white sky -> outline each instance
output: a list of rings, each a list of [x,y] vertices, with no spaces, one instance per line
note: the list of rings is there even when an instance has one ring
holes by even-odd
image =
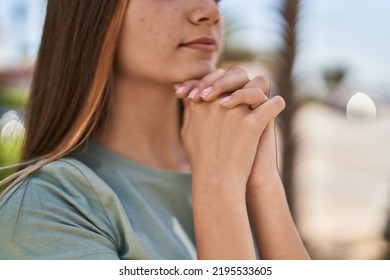
[[[374,88],[384,86],[390,92],[390,0],[302,0],[302,11],[299,32],[299,54],[295,72],[301,76],[318,77],[321,70],[325,67],[340,64],[346,65],[349,69],[349,78],[348,82],[357,87],[367,87]],[[221,0],[221,7],[226,15],[237,19],[242,27],[232,39],[249,48],[272,49],[278,44],[278,31],[280,27],[275,11],[281,0]],[[14,44],[23,35],[29,52],[33,54],[39,40],[43,9],[42,0],[0,0],[0,65],[13,62],[18,52]],[[12,18],[9,12],[9,6],[19,2],[23,2],[30,7],[28,18],[27,29],[19,27]]]

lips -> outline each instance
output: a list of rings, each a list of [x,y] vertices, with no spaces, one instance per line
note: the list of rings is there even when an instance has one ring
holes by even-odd
[[[186,47],[203,51],[206,51],[213,52],[217,50],[217,41],[213,37],[207,36],[203,36],[205,37],[199,37],[190,41],[183,43],[178,46],[182,47]]]

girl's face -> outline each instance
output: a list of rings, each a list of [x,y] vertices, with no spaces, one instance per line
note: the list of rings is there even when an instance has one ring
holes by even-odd
[[[189,79],[200,78],[214,70],[222,45],[222,31],[220,14],[216,0],[130,0],[121,32],[116,58],[116,73],[131,79],[150,81],[167,84],[178,83]]]

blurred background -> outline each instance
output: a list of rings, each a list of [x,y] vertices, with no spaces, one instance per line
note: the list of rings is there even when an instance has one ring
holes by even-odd
[[[390,72],[390,20],[388,16],[390,0],[221,0],[220,5],[225,24],[225,46],[221,61],[222,68],[237,63],[245,65],[251,76],[266,74],[272,81],[272,93],[282,95],[288,104],[285,112],[279,117],[277,134],[280,151],[279,163],[291,209],[299,231],[313,259],[389,259],[390,217]],[[24,112],[45,12],[45,0],[0,0],[0,166],[18,161],[24,131],[23,124]],[[0,170],[0,176],[7,176]]]

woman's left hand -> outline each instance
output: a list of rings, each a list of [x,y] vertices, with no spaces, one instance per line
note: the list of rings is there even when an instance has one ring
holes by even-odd
[[[246,71],[239,65],[235,65],[227,70],[219,69],[206,76],[201,80],[194,80],[188,81],[178,86],[177,94],[178,98],[189,98],[194,102],[213,101],[225,94],[227,102],[220,104],[227,108],[233,108],[241,104],[245,104],[249,106],[253,109],[267,101],[270,93],[270,82],[267,77],[260,75],[252,79],[249,79]],[[265,185],[274,185],[281,182],[277,162],[277,149],[275,131],[275,121],[273,120],[267,126],[259,140],[255,161],[247,184],[248,190],[252,190],[260,188]]]
[[[207,75],[202,80],[194,80],[188,81],[176,86],[176,91],[177,97],[181,99],[188,98],[194,102],[200,102],[204,101],[209,102],[216,100],[222,96],[227,96],[219,103],[226,108],[233,108],[238,105],[243,104],[247,104],[253,109],[259,106],[263,103],[268,100],[269,92],[269,80],[264,76],[258,76],[252,79],[249,79],[248,74],[242,66],[238,65],[235,65],[226,70],[219,69]]]

